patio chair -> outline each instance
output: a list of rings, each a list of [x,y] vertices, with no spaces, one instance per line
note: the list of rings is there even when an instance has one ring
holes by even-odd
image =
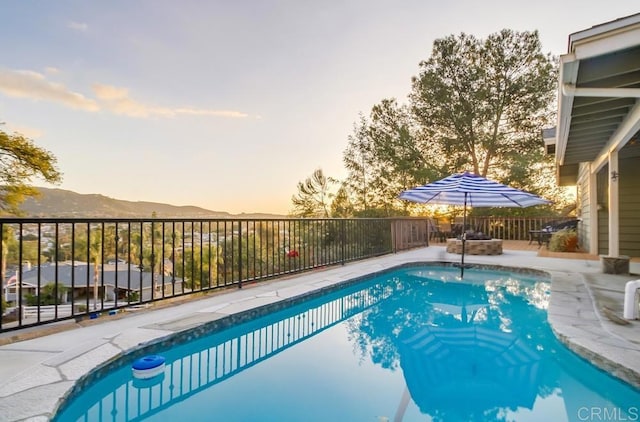
[[[453,236],[452,230],[452,226],[450,222],[441,222],[438,226],[438,239],[442,242],[446,241],[446,239]]]
[[[438,238],[438,228],[436,222],[435,223],[433,219],[427,219],[428,230],[429,236],[429,240],[434,240]]]
[[[540,230],[529,230],[529,243],[530,245],[533,241],[537,241],[539,249],[544,243],[549,248],[549,243],[552,235],[557,232],[561,230],[567,229],[572,230],[576,230],[580,219],[573,219],[547,226]]]

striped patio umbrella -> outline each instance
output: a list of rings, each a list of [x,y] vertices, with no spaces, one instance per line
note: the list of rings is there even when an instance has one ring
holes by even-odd
[[[438,181],[403,191],[398,198],[419,203],[445,205],[459,205],[464,207],[463,216],[463,228],[466,228],[466,222],[467,206],[476,207],[527,207],[536,205],[547,204],[551,202],[538,196],[485,178],[468,172],[451,175]],[[463,233],[462,240],[461,273],[461,279],[464,274],[465,238]]]

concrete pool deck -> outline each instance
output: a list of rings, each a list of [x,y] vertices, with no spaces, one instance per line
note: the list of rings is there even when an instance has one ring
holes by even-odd
[[[0,352],[0,421],[48,421],[56,409],[60,400],[72,387],[75,382],[94,368],[141,344],[236,313],[297,296],[324,287],[407,263],[432,261],[459,262],[460,255],[446,253],[444,245],[423,248],[346,264],[246,286],[242,289],[233,289],[178,304],[111,316],[104,316],[81,325],[72,321],[56,324],[59,332],[19,341],[29,335],[28,330],[0,334]],[[539,257],[535,251],[505,250],[501,256],[466,256],[465,263],[530,268],[548,272],[552,278],[548,318],[556,335],[569,347],[596,365],[640,388],[640,321],[632,321],[627,326],[614,323],[602,309],[606,307],[617,315],[622,316],[624,288],[626,281],[640,279],[640,263],[631,262],[631,276],[601,274],[601,262],[592,260]]]

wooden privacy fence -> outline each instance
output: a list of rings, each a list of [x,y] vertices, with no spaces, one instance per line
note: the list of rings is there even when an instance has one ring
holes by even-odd
[[[428,246],[429,232],[429,218],[405,218],[403,219],[392,219],[393,223],[391,226],[393,246],[394,251],[398,251],[421,247]]]
[[[539,230],[547,226],[556,224],[567,220],[574,219],[573,217],[555,217],[550,216],[546,217],[467,217],[467,229],[469,229],[487,234],[494,238],[506,240],[529,240],[529,234],[531,230]],[[463,221],[456,221],[461,229]]]

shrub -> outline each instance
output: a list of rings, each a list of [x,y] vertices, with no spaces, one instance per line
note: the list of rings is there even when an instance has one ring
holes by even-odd
[[[127,300],[129,303],[134,302],[138,302],[140,298],[139,292],[134,290],[135,291],[130,291],[127,297]]]
[[[549,251],[560,252],[573,252],[577,250],[578,240],[577,232],[572,229],[564,229],[552,234],[550,239],[549,246]]]
[[[40,294],[41,295],[25,294],[25,300],[28,306],[45,305],[54,305],[63,303],[63,298],[68,288],[59,284],[58,284],[56,288],[56,283],[52,282],[42,287]],[[56,290],[57,292],[57,297],[56,294]]]

